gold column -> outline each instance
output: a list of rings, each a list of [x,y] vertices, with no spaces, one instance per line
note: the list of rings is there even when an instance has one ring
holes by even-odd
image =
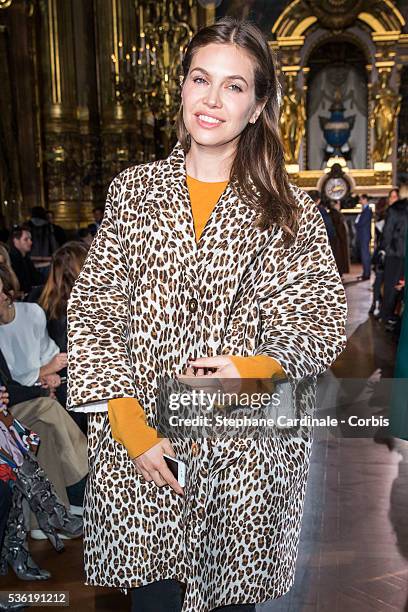
[[[81,203],[81,179],[82,151],[77,114],[77,99],[75,50],[73,26],[73,3],[62,0],[48,0],[40,4],[41,15],[40,32],[42,44],[41,68],[42,76],[42,93],[44,116],[44,139],[45,143],[44,160],[47,189],[46,198],[49,207],[54,210],[58,222],[71,227],[77,225]]]
[[[375,55],[375,65],[377,80],[370,88],[371,99],[369,124],[372,131],[372,140],[371,155],[377,184],[392,183],[394,150],[396,146],[396,140],[395,136],[397,122],[401,101],[401,97],[391,85],[391,81],[395,71],[395,47],[398,42],[399,32],[386,32],[382,33],[373,33],[372,38],[377,48]]]
[[[114,175],[118,173],[131,162],[145,162],[143,154],[144,149],[142,139],[143,130],[148,130],[150,126],[142,126],[142,109],[138,108],[131,104],[122,104],[115,96],[114,78],[119,83],[119,65],[112,63],[111,57],[122,58],[131,49],[137,39],[136,25],[139,19],[138,3],[133,0],[95,0],[96,46],[96,56],[99,86],[99,100],[103,171],[103,183],[106,185]]]

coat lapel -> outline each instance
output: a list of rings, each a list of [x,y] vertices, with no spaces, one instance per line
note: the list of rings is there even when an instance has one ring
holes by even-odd
[[[244,273],[250,263],[275,234],[275,231],[260,231],[254,224],[256,213],[235,194],[230,183],[225,188],[210,216],[198,243],[196,243],[190,198],[186,178],[185,152],[178,141],[168,158],[161,162],[159,175],[155,185],[164,185],[161,187],[155,186],[147,197],[149,210],[156,216],[159,225],[165,224],[168,235],[172,237],[163,247],[176,251],[175,255],[191,285],[203,296],[205,292],[211,291],[217,294],[228,312]]]

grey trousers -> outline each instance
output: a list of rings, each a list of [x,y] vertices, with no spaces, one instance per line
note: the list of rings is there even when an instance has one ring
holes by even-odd
[[[61,501],[69,508],[69,504],[66,487],[75,484],[86,476],[88,472],[87,447],[87,441],[86,437],[67,412],[56,400],[45,397],[41,397],[14,405],[10,409],[12,415],[34,431],[40,436],[41,440],[37,456],[38,462],[53,485]]]

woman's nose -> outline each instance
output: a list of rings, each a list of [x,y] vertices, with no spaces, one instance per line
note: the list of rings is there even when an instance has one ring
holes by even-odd
[[[214,87],[212,87],[207,91],[207,95],[205,97],[204,102],[208,104],[210,106],[216,106],[218,107],[222,105],[222,104],[218,89]]]

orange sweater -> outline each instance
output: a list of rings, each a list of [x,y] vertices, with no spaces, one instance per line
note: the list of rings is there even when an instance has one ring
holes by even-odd
[[[134,458],[142,454],[155,445],[160,441],[157,431],[147,424],[144,411],[136,398],[119,398],[108,401],[108,414],[113,438],[126,448],[130,457]],[[227,185],[228,181],[211,183],[200,181],[187,175],[187,183],[189,190],[196,240],[198,241],[211,214],[219,198]],[[241,378],[267,378],[284,375],[283,369],[275,359],[263,355],[246,357],[238,356],[229,356],[239,373]]]

